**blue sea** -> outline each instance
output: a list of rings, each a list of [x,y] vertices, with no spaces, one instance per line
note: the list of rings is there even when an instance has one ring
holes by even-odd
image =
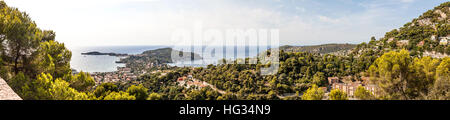
[[[182,61],[174,63],[170,63],[169,65],[174,66],[189,66],[200,67],[205,66],[209,64],[217,64],[219,60],[223,58],[232,59],[240,58],[253,57],[257,55],[261,51],[269,49],[268,47],[246,46],[239,46],[229,47],[230,50],[234,48],[234,52],[224,52],[222,56],[213,54],[214,52],[210,53],[206,53],[202,52],[207,48],[205,47],[200,47],[200,49],[192,49],[198,46],[188,46],[190,47],[182,46],[91,46],[89,47],[80,47],[68,48],[72,51],[71,68],[72,68],[78,71],[91,72],[109,72],[116,71],[118,67],[123,67],[126,65],[119,63],[114,63],[120,59],[120,57],[111,56],[103,55],[81,55],[81,53],[95,51],[107,53],[111,52],[115,53],[138,54],[148,50],[153,50],[161,48],[165,48],[170,47],[174,49],[179,50],[186,52],[194,52],[198,54],[204,58],[204,59],[196,61],[192,61],[184,62]],[[214,48],[220,48],[222,47],[215,46]]]

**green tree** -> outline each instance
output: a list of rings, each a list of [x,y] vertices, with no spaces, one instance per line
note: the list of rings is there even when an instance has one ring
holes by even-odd
[[[4,52],[3,56],[8,59],[3,59],[9,61],[13,63],[13,69],[15,74],[19,73],[20,68],[19,64],[23,67],[29,65],[31,60],[30,55],[34,53],[40,42],[42,38],[42,31],[38,28],[33,20],[29,16],[29,15],[24,12],[19,11],[17,8],[8,7],[2,0],[2,4],[0,7],[2,7],[0,14],[0,16],[2,19],[2,31],[0,36],[2,36],[2,43],[5,43],[5,47],[9,48],[9,52]]]
[[[157,93],[152,93],[148,96],[147,100],[161,100],[161,95]]]
[[[37,58],[34,62],[37,66],[35,70],[35,72],[41,73],[39,72],[51,73],[53,77],[61,78],[65,76],[66,75],[71,75],[70,62],[72,54],[71,51],[68,50],[63,43],[60,43],[52,40],[48,40],[50,41],[41,42],[36,56],[33,57]]]
[[[450,58],[448,57],[447,57],[443,59],[443,60],[437,68],[436,71],[436,80],[434,84],[431,88],[429,96],[428,94],[428,99],[439,100],[450,100]]]
[[[35,78],[38,78],[30,82],[27,82],[22,88],[22,98],[28,100],[88,100],[90,97],[86,94],[78,91],[68,86],[70,84],[65,81],[58,78],[54,79],[51,75],[47,73],[47,74],[42,73]]]
[[[318,73],[314,74],[312,84],[315,84],[319,86],[326,86],[327,82],[325,75],[323,72],[316,72]]]
[[[52,86],[52,87],[50,90],[51,95],[50,95],[53,100],[88,100],[92,97],[89,97],[86,93],[80,92],[79,93],[76,89],[69,87],[69,83],[65,81],[60,79],[56,79]]]
[[[145,100],[147,99],[149,95],[148,94],[148,89],[146,88],[141,84],[137,86],[133,85],[128,88],[126,92],[130,94],[131,95],[136,97],[136,100]]]
[[[373,36],[372,36],[370,41],[369,44],[371,45],[375,45],[376,41],[376,38]]]
[[[371,77],[371,81],[377,84],[385,95],[384,98],[389,99],[410,99],[410,96],[408,94],[409,90],[408,87],[408,83],[412,76],[411,75],[409,67],[411,64],[411,59],[409,54],[407,50],[402,50],[399,52],[392,51],[387,53],[376,59],[375,63],[369,68],[369,72]]]
[[[279,99],[276,92],[272,91],[268,91],[270,92],[268,93],[266,98],[269,100],[278,100]]]
[[[105,96],[103,100],[136,100],[136,97],[133,96],[128,94],[129,93],[121,91],[119,92],[112,92],[110,93],[106,96]]]
[[[79,91],[87,91],[91,89],[95,84],[95,82],[93,78],[87,73],[84,73],[82,70],[81,72],[74,76],[73,77],[71,81],[70,82],[70,87],[72,87]]]
[[[97,98],[98,99],[102,99],[107,95],[112,92],[119,92],[118,86],[112,83],[102,83],[101,85],[97,86],[93,93],[94,93],[94,94]]]
[[[375,98],[375,96],[368,90],[367,90],[362,86],[358,86],[358,87],[355,92],[354,94],[356,98],[360,99],[361,100],[374,100]]]
[[[312,85],[312,87],[308,88],[308,89],[302,96],[302,100],[322,100],[324,95],[324,91],[318,88],[317,85]]]
[[[416,96],[423,97],[419,99],[421,99],[428,94],[429,90],[433,85],[435,81],[436,77],[436,69],[438,66],[440,62],[440,60],[431,58],[432,57],[424,57],[420,58],[415,58],[413,62],[412,69],[413,74],[414,78],[408,81],[410,85],[409,84],[409,88],[414,88],[409,91]]]
[[[329,94],[330,100],[348,100],[347,95],[346,93],[338,89],[333,89],[335,90],[331,90],[331,92]]]
[[[53,30],[45,30],[44,29],[43,34],[42,42],[48,41],[55,40],[56,34]]]
[[[23,92],[21,97],[24,99],[29,100],[51,100],[51,93],[48,91],[51,89],[53,81],[53,77],[49,74],[46,74],[42,73],[35,78],[38,78],[30,82],[27,82],[22,88],[22,92]]]
[[[22,92],[22,87],[29,82],[30,82],[30,79],[21,72],[20,72],[10,80],[9,84],[14,91],[19,94],[23,93]]]

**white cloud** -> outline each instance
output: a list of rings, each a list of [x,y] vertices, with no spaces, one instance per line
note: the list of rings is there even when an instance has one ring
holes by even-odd
[[[193,1],[175,0],[168,1],[164,0],[44,0],[5,0],[8,5],[17,7],[22,10],[28,12],[41,28],[55,30],[57,34],[57,40],[65,43],[70,46],[99,45],[147,45],[172,44],[169,40],[174,29],[181,28],[191,29],[196,22],[202,21],[204,29],[212,28],[222,30],[230,28],[237,28],[241,29],[250,28],[279,28],[281,44],[290,44],[303,45],[307,44],[340,43],[357,43],[368,40],[372,36],[382,36],[385,32],[402,25],[404,21],[398,21],[402,16],[391,13],[396,13],[395,9],[384,7],[399,2],[391,0],[372,1],[359,4],[364,8],[349,14],[339,15],[331,15],[319,13],[313,9],[303,6],[290,5],[290,2],[281,5],[284,1],[275,2],[280,4],[262,5],[255,3],[250,4],[234,3],[223,0],[214,1],[204,0]],[[404,0],[400,2],[414,2],[413,0]],[[289,8],[292,7],[292,11],[281,11]],[[392,1],[387,3],[381,1]],[[278,8],[275,6],[284,6]]]
[[[338,23],[342,21],[338,19],[329,18],[331,17],[323,16],[319,15],[318,17],[320,21],[328,23],[338,24]]]
[[[411,3],[415,1],[416,0],[400,0],[401,2],[406,3]]]

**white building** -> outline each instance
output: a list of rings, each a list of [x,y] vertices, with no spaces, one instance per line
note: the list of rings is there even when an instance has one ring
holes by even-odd
[[[450,38],[449,36],[445,37],[440,37],[440,45],[448,45],[448,41]]]

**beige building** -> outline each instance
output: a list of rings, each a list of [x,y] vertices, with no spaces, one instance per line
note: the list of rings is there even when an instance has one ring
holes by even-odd
[[[361,81],[362,79],[364,82],[357,81],[355,82],[341,82],[344,81],[340,78],[336,77],[328,77],[328,81],[330,86],[330,90],[337,89],[338,89],[344,92],[350,97],[354,97],[354,94],[359,86],[362,86],[367,90],[371,92],[376,96],[377,94],[378,86],[373,84],[367,84],[369,83],[365,80],[369,80],[368,79],[367,77],[361,77]]]

